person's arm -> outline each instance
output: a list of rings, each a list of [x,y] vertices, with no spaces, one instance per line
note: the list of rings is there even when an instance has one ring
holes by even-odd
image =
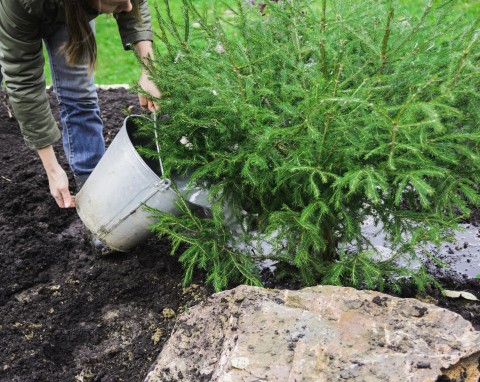
[[[4,78],[10,102],[26,143],[30,148],[37,150],[46,170],[52,195],[63,195],[63,200],[56,199],[59,207],[66,207],[70,199],[70,207],[74,206],[70,194],[65,195],[65,186],[68,193],[68,181],[60,169],[51,145],[60,139],[61,135],[51,111],[47,96],[43,70],[44,62],[39,26],[41,21],[37,16],[28,12],[22,6],[20,1],[14,0],[1,0],[0,5],[0,65],[3,70]]]
[[[138,19],[133,12],[122,12],[117,15],[116,18],[120,35],[124,49],[127,50],[134,48],[135,44],[140,41],[153,41],[154,36],[152,30],[151,16],[149,6],[147,0],[139,0],[138,5]]]
[[[146,68],[142,65],[142,72],[141,76],[139,80],[139,84],[143,90],[149,94],[153,97],[157,99],[161,97],[161,93],[155,84],[149,77]],[[135,44],[135,50],[138,56],[142,58],[147,65],[149,59],[153,59],[152,41],[140,41]],[[154,100],[143,95],[139,93],[139,102],[141,107],[149,110],[153,112],[158,109],[158,105],[156,105]]]
[[[68,178],[65,172],[58,162],[52,146],[50,145],[44,148],[38,149],[36,150],[41,160],[47,175],[51,194],[60,208],[66,208],[75,207],[75,201],[69,191],[69,185]]]
[[[44,75],[44,61],[40,28],[41,21],[38,17],[27,12],[22,6],[20,1],[12,0],[2,0],[0,8],[0,65],[3,69],[4,79],[11,104],[18,122],[27,146],[33,149],[45,147],[59,140],[61,135],[51,111],[46,92],[46,87]]]
[[[123,12],[118,15],[117,21],[122,42],[125,49],[130,49],[134,48],[138,56],[142,58],[144,63],[148,63],[148,58],[153,59],[153,51],[152,47],[153,35],[151,25],[151,17],[148,4],[146,0],[139,1],[139,13],[140,19],[137,19],[132,12],[126,13]],[[161,93],[153,81],[149,77],[145,67],[142,67],[142,73],[138,83],[146,93],[151,94],[153,98],[160,98]],[[139,102],[142,107],[153,111],[157,108],[153,100],[139,94]]]

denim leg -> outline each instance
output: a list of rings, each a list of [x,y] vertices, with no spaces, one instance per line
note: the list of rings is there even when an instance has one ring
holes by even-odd
[[[89,74],[87,65],[69,67],[61,50],[68,38],[68,33],[65,26],[53,35],[44,39],[49,58],[54,89],[59,104],[61,116],[63,147],[70,166],[75,175],[87,175],[91,173],[105,152],[105,144],[103,136],[103,123],[101,119],[97,93],[93,78],[93,74]]]

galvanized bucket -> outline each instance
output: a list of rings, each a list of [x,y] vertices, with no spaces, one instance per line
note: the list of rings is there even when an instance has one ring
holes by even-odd
[[[172,189],[170,179],[161,179],[158,169],[158,163],[143,159],[136,150],[134,146],[143,144],[135,139],[134,133],[137,128],[135,122],[142,116],[130,116],[125,119],[123,126],[94,170],[76,196],[76,209],[85,227],[109,247],[118,251],[128,251],[154,234],[149,228],[152,223],[151,214],[145,211],[144,205],[172,214],[179,214],[175,203],[179,200],[176,192]],[[188,178],[175,177],[172,179],[182,194],[196,196],[197,204],[202,208],[208,209],[210,206],[207,200],[208,192],[197,188],[194,193],[187,189]]]

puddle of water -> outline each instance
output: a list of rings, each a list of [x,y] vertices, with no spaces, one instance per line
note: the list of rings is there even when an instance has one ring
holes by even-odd
[[[469,278],[473,278],[480,273],[480,228],[469,224],[462,224],[460,229],[454,232],[455,241],[452,243],[447,243],[438,248],[432,245],[425,248],[431,251],[431,253],[449,266],[445,270],[435,269],[435,274],[441,273],[447,271],[456,273],[463,277]],[[380,261],[389,259],[395,254],[385,236],[383,232],[381,223],[375,225],[372,217],[368,219],[362,224],[362,233],[371,243],[377,252],[372,256]],[[251,253],[255,256],[260,257],[267,257],[274,254],[274,250],[269,240],[264,235],[257,235],[258,238],[248,243],[243,243],[236,245],[239,250]],[[410,259],[408,254],[403,258],[398,258],[397,264],[408,268],[414,270],[419,268],[421,264],[420,260]],[[276,261],[266,259],[258,262],[259,269],[268,268],[272,273],[275,269]],[[427,257],[423,255],[418,256],[426,261]],[[352,245],[345,246],[353,249]]]
[[[455,241],[452,243],[446,243],[440,247],[436,247],[432,245],[426,247],[431,253],[449,266],[447,270],[452,271],[468,278],[473,278],[480,273],[480,228],[469,224],[460,224],[458,230],[454,232]],[[384,259],[393,254],[390,248],[390,244],[387,242],[383,233],[381,224],[374,225],[373,219],[369,218],[364,223],[362,229],[363,234],[369,239]],[[415,261],[408,263],[400,259],[399,265],[406,265],[411,269],[417,269],[420,265],[420,261]],[[435,273],[442,272],[442,270],[435,269]],[[427,257],[423,254],[423,261]]]
[[[445,244],[440,248],[438,249],[436,256],[446,263],[450,265],[450,269],[462,275],[465,275],[469,278],[474,278],[475,276],[480,274],[480,228],[467,224],[461,225],[462,231],[455,231],[455,242]]]
[[[448,265],[448,270],[459,274],[464,277],[473,278],[480,273],[480,228],[469,224],[462,224],[460,229],[454,232],[455,242],[445,244],[441,247],[427,246],[426,250],[431,252],[436,257]],[[385,237],[382,223],[374,224],[374,217],[368,217],[362,225],[362,233],[372,244],[376,251],[373,257],[379,261],[387,260],[396,254]],[[274,257],[274,249],[271,243],[278,234],[273,234],[270,240],[265,235],[261,235],[254,232],[252,241],[248,243],[242,243],[235,245],[239,250],[251,253],[258,258],[264,258],[270,256]],[[211,203],[208,199],[208,191],[198,188],[189,190],[186,179],[178,186],[180,191],[192,205],[202,208],[207,216],[211,208]],[[407,253],[403,258],[396,259],[397,265],[414,270],[419,268],[422,260],[428,267],[427,255],[419,255],[421,261],[417,259],[411,259]],[[230,226],[231,231],[240,236],[245,232],[246,227],[234,219],[228,204],[225,208],[225,223]],[[274,272],[276,261],[266,259],[257,261],[259,268],[268,268]],[[345,249],[355,249],[354,242],[344,245]],[[435,274],[445,272],[439,269],[435,269]]]

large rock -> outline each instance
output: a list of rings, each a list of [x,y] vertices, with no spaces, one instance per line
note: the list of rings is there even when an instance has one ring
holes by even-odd
[[[196,307],[179,317],[174,332],[144,382],[193,381],[251,382],[256,381],[389,381],[435,381],[450,368],[452,373],[459,373],[465,377],[465,370],[470,367],[466,381],[477,381],[479,374],[478,367],[480,356],[480,332],[476,332],[469,322],[453,312],[413,299],[402,299],[376,292],[329,286],[318,286],[297,291],[277,290],[240,286],[235,289],[213,295],[207,303]]]

